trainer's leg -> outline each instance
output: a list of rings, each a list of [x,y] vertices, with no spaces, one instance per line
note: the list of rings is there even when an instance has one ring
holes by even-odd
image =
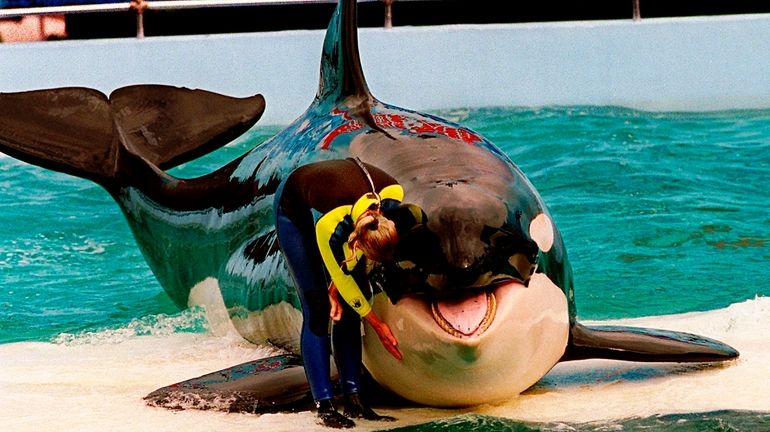
[[[340,376],[340,380],[344,396],[344,414],[351,418],[362,418],[370,420],[391,421],[396,419],[388,416],[382,416],[373,411],[362,393],[361,378],[362,339],[361,334],[361,320],[358,314],[348,305],[343,302],[343,312],[340,321],[334,323],[332,329],[332,342],[335,359]]]
[[[316,401],[325,399],[329,399],[333,397],[330,375],[328,323],[330,306],[322,277],[306,252],[306,241],[302,233],[292,221],[278,210],[276,215],[277,219],[276,224],[279,244],[287,262],[291,274],[296,286],[302,309],[303,317],[303,325],[301,335],[301,353],[313,396]]]
[[[340,378],[340,383],[344,394],[358,393],[361,390],[360,385],[360,372],[362,352],[362,344],[360,328],[361,324],[361,319],[357,312],[344,302],[340,302],[343,308],[343,312],[339,321],[333,323],[332,330],[332,343],[335,362],[337,366]]]
[[[278,208],[276,212],[276,227],[279,244],[287,262],[291,274],[296,286],[303,313],[303,324],[301,332],[300,347],[305,373],[309,383],[312,395],[316,403],[319,418],[325,426],[340,428],[353,427],[354,423],[337,412],[332,402],[333,390],[330,375],[330,340],[328,329],[330,305],[323,275],[323,268],[305,251],[314,251],[314,238],[310,239]]]

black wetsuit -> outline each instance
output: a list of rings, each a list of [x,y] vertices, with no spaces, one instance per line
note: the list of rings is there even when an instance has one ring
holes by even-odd
[[[278,189],[274,203],[278,240],[297,288],[303,312],[303,324],[301,338],[301,352],[313,396],[316,401],[329,399],[333,396],[330,378],[328,322],[330,310],[327,275],[340,269],[355,282],[349,281],[348,295],[344,294],[339,282],[335,281],[344,300],[341,321],[334,323],[331,340],[343,390],[347,395],[360,391],[359,376],[361,354],[360,315],[365,315],[371,310],[367,299],[372,297],[371,287],[366,277],[366,258],[358,259],[349,271],[342,263],[345,257],[344,250],[349,235],[353,229],[355,219],[362,211],[360,207],[367,204],[366,195],[372,193],[372,185],[377,193],[382,192],[381,208],[385,214],[399,206],[403,191],[394,178],[374,166],[364,165],[371,178],[371,184],[362,168],[352,159],[316,162],[297,168]]]

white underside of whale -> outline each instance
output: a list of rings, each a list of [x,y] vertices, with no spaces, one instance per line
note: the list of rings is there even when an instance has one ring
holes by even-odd
[[[374,308],[380,317],[390,325],[403,355],[403,361],[398,361],[385,351],[374,332],[367,326],[364,338],[364,364],[378,382],[393,392],[418,403],[434,406],[467,406],[503,400],[517,395],[534,384],[556,364],[563,354],[568,341],[569,325],[567,301],[562,291],[545,274],[537,273],[532,278],[528,287],[518,284],[510,284],[496,291],[497,311],[493,323],[481,335],[459,338],[446,333],[435,323],[429,307],[425,302],[407,298],[393,306],[381,293],[374,303]]]
[[[200,306],[204,307],[211,332],[218,336],[222,336],[235,333],[239,334],[251,342],[259,344],[271,344],[295,353],[299,352],[300,331],[302,326],[302,312],[286,301],[266,307],[263,311],[228,310],[225,305],[217,279],[210,277],[201,282],[191,289],[188,301],[188,306]]]

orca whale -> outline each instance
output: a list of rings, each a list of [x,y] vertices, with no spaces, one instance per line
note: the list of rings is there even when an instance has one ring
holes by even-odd
[[[323,45],[318,93],[307,111],[282,131],[211,174],[191,179],[176,178],[166,171],[217,149],[254,126],[265,109],[263,96],[235,98],[204,91],[160,85],[136,85],[117,89],[108,96],[88,88],[60,88],[0,94],[0,151],[27,162],[94,181],[107,190],[120,207],[142,253],[162,287],[181,309],[212,296],[226,308],[230,323],[245,339],[260,344],[268,343],[299,353],[300,305],[277,244],[272,216],[272,199],[279,183],[296,167],[313,161],[356,157],[391,174],[405,189],[404,201],[422,208],[427,220],[402,237],[396,259],[373,272],[374,308],[396,335],[404,360],[396,360],[383,349],[373,331],[365,331],[363,365],[377,384],[406,399],[431,406],[468,406],[509,398],[532,386],[558,362],[591,358],[657,362],[722,362],[739,356],[734,348],[712,339],[679,332],[615,326],[590,327],[577,322],[572,273],[563,239],[538,191],[512,160],[482,135],[456,123],[382,102],[369,92],[359,58],[355,0],[340,0],[329,26]],[[150,399],[163,406],[172,392],[238,396],[248,411],[274,409],[308,394],[297,357],[285,355],[162,389]]]

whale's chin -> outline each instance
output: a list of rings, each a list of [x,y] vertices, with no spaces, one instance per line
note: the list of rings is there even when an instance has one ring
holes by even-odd
[[[420,298],[406,297],[393,306],[382,293],[374,302],[374,307],[381,319],[388,323],[398,341],[404,360],[398,361],[387,353],[372,330],[367,327],[364,338],[364,364],[377,382],[400,396],[421,404],[436,406],[468,406],[503,400],[517,395],[532,385],[552,368],[564,353],[568,341],[569,323],[567,299],[561,290],[543,274],[534,274],[528,287],[514,282],[500,285],[492,291],[475,293],[438,303],[431,303]]]

